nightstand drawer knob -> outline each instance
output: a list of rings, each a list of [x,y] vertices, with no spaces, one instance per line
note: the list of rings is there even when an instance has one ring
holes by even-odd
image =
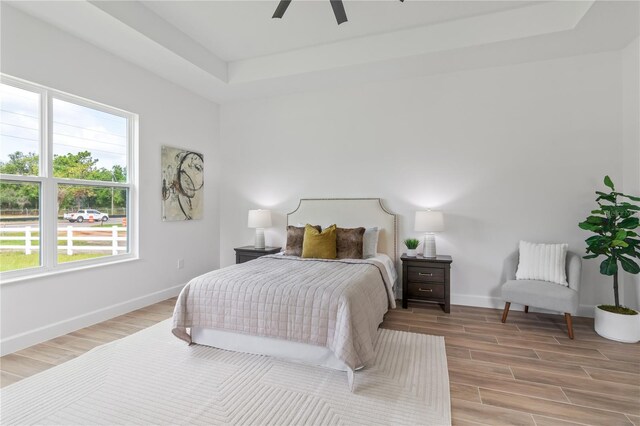
[[[428,289],[418,288],[419,291],[424,292],[433,292],[433,289]]]
[[[433,274],[431,273],[421,273],[421,272],[417,274],[420,276],[433,276]]]

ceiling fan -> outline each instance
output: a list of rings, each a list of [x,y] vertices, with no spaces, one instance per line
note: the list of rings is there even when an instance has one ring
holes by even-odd
[[[331,5],[338,24],[339,25],[348,20],[346,14],[342,0],[330,0]],[[280,0],[280,1],[272,17],[273,18],[282,18],[284,14],[292,0]],[[399,1],[404,2],[404,0]]]

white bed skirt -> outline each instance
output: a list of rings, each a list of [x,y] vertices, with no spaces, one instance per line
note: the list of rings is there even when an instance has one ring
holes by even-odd
[[[337,358],[331,350],[325,347],[261,336],[254,336],[226,331],[193,327],[191,331],[192,342],[199,344],[237,352],[270,356],[289,361],[325,367],[342,371],[350,371],[346,364]]]

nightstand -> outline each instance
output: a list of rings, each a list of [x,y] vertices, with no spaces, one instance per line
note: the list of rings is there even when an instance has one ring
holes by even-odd
[[[243,263],[266,255],[279,253],[281,251],[281,247],[266,247],[262,249],[255,248],[254,246],[246,246],[242,247],[234,248],[236,255],[236,264]]]
[[[401,255],[403,274],[403,286],[402,307],[406,310],[408,302],[427,303],[437,303],[443,306],[445,312],[450,313],[450,266],[452,262],[451,256],[439,255],[435,258],[425,258],[421,256],[415,257],[409,257],[405,254]]]

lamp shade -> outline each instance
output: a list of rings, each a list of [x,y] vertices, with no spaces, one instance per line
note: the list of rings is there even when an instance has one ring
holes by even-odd
[[[259,209],[257,210],[249,210],[248,217],[248,228],[264,228],[272,226],[271,214],[271,210],[265,210]]]
[[[444,230],[443,212],[437,211],[428,210],[426,211],[417,211],[415,215],[415,231],[424,232],[440,232]]]

